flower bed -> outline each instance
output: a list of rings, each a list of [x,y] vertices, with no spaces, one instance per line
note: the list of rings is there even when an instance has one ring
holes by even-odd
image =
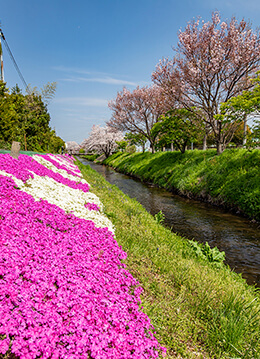
[[[102,213],[102,205],[97,197],[89,192],[89,185],[81,178],[80,174],[70,158],[58,156],[37,156],[37,161],[22,154],[17,161],[8,154],[0,155],[0,325],[0,353],[13,353],[22,359],[41,358],[156,358],[163,349],[156,340],[148,317],[140,309],[140,288],[137,282],[127,270],[122,262],[127,255],[118,245],[113,234],[113,226]],[[48,168],[42,164],[47,162]]]

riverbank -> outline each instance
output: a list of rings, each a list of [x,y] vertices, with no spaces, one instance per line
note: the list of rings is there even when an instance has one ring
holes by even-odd
[[[112,167],[118,171],[138,178],[145,182],[149,182],[186,197],[193,198],[208,202],[215,205],[227,208],[238,214],[243,215],[260,222],[260,150],[249,151],[244,149],[225,150],[221,155],[217,156],[215,150],[199,151],[188,151],[184,154],[177,152],[138,153],[131,154],[119,152],[111,156],[102,163]]]
[[[186,240],[160,225],[160,216],[153,217],[136,201],[123,194],[116,186],[112,186],[93,170],[89,166],[85,166],[78,162],[79,167],[84,177],[91,186],[92,191],[98,195],[104,205],[104,212],[116,228],[116,239],[118,243],[128,255],[125,261],[127,268],[139,281],[141,286],[144,290],[141,297],[143,309],[150,318],[157,333],[157,338],[162,346],[167,346],[167,358],[259,358],[260,352],[260,298],[257,290],[247,285],[240,275],[236,274],[218,261],[210,262],[211,255],[207,256],[203,255]]]

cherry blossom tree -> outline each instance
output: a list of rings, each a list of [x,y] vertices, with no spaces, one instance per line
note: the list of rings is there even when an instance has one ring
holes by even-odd
[[[66,141],[65,148],[66,146],[66,150],[69,154],[73,154],[78,153],[78,152],[80,148],[79,144],[77,142],[73,141],[68,141],[67,143]]]
[[[163,89],[166,97],[171,98],[181,106],[191,111],[199,110],[200,116],[206,127],[211,129],[216,141],[218,153],[222,151],[232,138],[230,131],[234,132],[239,123],[234,122],[232,126],[216,116],[220,113],[220,104],[227,101],[232,97],[240,94],[245,90],[251,89],[252,84],[251,79],[259,68],[260,58],[260,31],[253,32],[250,24],[243,19],[239,23],[234,17],[229,21],[221,21],[219,13],[214,11],[211,21],[205,22],[199,19],[189,22],[184,31],[179,31],[179,42],[175,49],[176,56],[172,59],[164,59],[160,61],[152,75],[153,82]]]
[[[108,127],[109,126],[102,127],[98,125],[94,125],[88,138],[83,141],[81,145],[81,148],[85,148],[86,151],[93,151],[99,154],[105,154],[106,158],[110,156],[117,147],[116,141],[121,141],[124,137],[122,132],[112,128]]]
[[[150,142],[152,153],[155,149],[155,141],[156,137],[151,133],[152,126],[157,122],[159,117],[169,109],[162,96],[162,91],[160,87],[154,85],[150,87],[138,87],[131,92],[131,91],[125,88],[120,92],[117,93],[116,99],[109,102],[109,107],[112,111],[112,118],[106,123],[111,127],[120,130],[142,135]]]

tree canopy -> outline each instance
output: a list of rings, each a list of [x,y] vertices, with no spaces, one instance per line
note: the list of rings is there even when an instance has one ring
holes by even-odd
[[[228,124],[236,122],[240,123],[249,115],[253,116],[253,122],[252,131],[248,131],[249,136],[249,145],[259,145],[260,139],[260,122],[259,118],[260,112],[260,74],[257,72],[257,77],[252,80],[252,88],[243,92],[241,95],[234,96],[227,101],[221,104],[220,109],[220,114],[217,115],[220,120]]]
[[[161,99],[162,94],[161,89],[157,86],[152,86],[150,87],[138,87],[132,91],[132,92],[125,88],[120,92],[118,92],[116,99],[109,102],[109,107],[112,111],[112,116],[111,120],[107,122],[108,126],[123,131],[129,132],[143,136],[149,141],[153,152],[154,152],[156,137],[150,132],[153,126],[164,112],[166,108],[166,104]]]
[[[17,141],[21,143],[21,149],[42,152],[58,152],[64,142],[49,125],[50,121],[50,116],[47,109],[47,105],[44,103],[40,94],[32,93],[24,95],[22,93],[18,86],[15,86],[10,92],[7,88],[5,83],[0,82],[0,139],[1,147],[10,148],[12,141]]]
[[[238,125],[236,120],[227,122],[220,116],[220,104],[227,101],[233,97],[239,95],[253,86],[250,80],[259,68],[260,60],[260,33],[258,29],[255,33],[249,23],[243,19],[239,23],[234,17],[229,21],[222,21],[218,12],[213,12],[211,21],[205,22],[199,19],[190,21],[184,30],[179,32],[179,41],[173,59],[162,59],[151,76],[154,83],[162,88],[165,97],[177,103],[178,107],[182,107],[191,111],[195,109],[200,111],[200,121],[210,128],[214,136],[219,154],[231,140]]]
[[[191,112],[185,109],[176,109],[176,110],[167,111],[166,115],[161,116],[158,122],[154,125],[152,129],[152,133],[157,136],[157,141],[160,146],[168,146],[172,143],[179,150],[184,153],[187,147],[187,145],[197,141],[199,138],[201,131],[199,132],[200,124],[196,116]]]

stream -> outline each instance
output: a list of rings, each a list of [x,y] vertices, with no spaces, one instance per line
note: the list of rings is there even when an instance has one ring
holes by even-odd
[[[145,207],[147,211],[153,215],[157,213],[161,210],[165,216],[164,224],[171,228],[176,233],[183,237],[205,243],[207,241],[211,248],[217,246],[220,251],[225,251],[226,257],[225,262],[229,265],[231,269],[238,273],[242,273],[242,277],[246,279],[249,284],[260,286],[260,235],[259,224],[252,223],[247,219],[233,214],[227,211],[206,203],[181,197],[165,190],[152,185],[143,183],[140,181],[131,177],[117,172],[103,165],[99,165],[81,158],[78,159],[83,163],[90,166],[99,173],[110,183],[117,186],[119,189],[130,197],[135,199]]]

